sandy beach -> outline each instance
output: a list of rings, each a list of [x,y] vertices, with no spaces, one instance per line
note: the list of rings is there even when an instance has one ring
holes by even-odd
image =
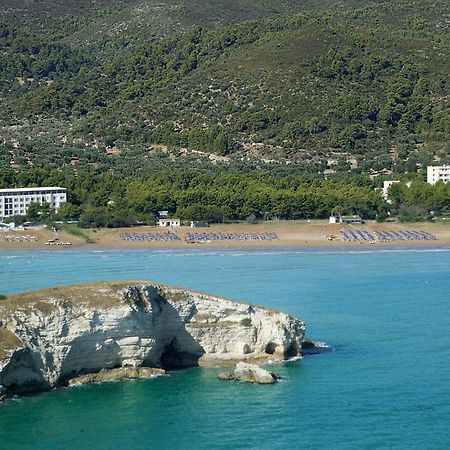
[[[411,247],[450,246],[450,224],[416,223],[412,224],[396,223],[379,223],[371,222],[360,225],[352,225],[330,224],[323,221],[280,221],[254,224],[214,224],[207,228],[192,229],[188,227],[170,228],[180,236],[181,241],[167,242],[137,241],[126,241],[120,236],[125,233],[131,234],[138,233],[163,233],[170,229],[145,226],[139,227],[116,229],[94,229],[82,230],[86,237],[75,236],[62,232],[58,233],[58,241],[53,245],[46,245],[47,241],[53,239],[55,235],[47,229],[0,232],[0,250],[33,249],[44,249],[56,250],[72,248],[95,249],[103,248],[110,249],[176,248],[174,249],[201,248],[331,248],[347,247],[351,248],[364,246],[377,247]],[[357,242],[347,242],[343,240],[339,233],[341,229],[347,230],[384,231],[415,230],[426,231],[436,236],[437,240],[429,241],[422,241],[416,240],[410,241],[378,242],[373,244]],[[249,241],[242,240],[224,241],[214,241],[202,243],[186,243],[185,238],[188,232],[199,232],[256,233],[275,232],[279,240],[269,241],[265,240]],[[6,236],[14,236],[15,240],[5,240]],[[66,245],[56,243],[71,243],[71,246]],[[27,240],[32,236],[36,240]]]

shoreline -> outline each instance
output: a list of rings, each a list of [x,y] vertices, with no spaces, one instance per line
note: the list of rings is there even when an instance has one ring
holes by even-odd
[[[358,245],[352,246],[346,245],[329,247],[323,246],[294,246],[284,245],[267,247],[261,246],[250,247],[246,246],[225,247],[221,246],[175,247],[170,247],[144,246],[131,248],[127,247],[83,246],[62,247],[50,249],[46,247],[35,247],[31,248],[17,247],[0,248],[0,256],[2,253],[15,252],[24,253],[29,252],[33,253],[42,252],[52,253],[53,252],[90,252],[94,253],[113,252],[128,252],[145,251],[168,252],[185,252],[189,247],[189,252],[199,252],[203,251],[212,252],[216,251],[225,252],[241,251],[246,252],[312,252],[326,253],[355,252],[353,253],[372,251],[388,252],[427,251],[450,251],[450,243],[438,243],[434,245],[416,245],[412,244],[408,245]]]
[[[402,250],[450,248],[450,224],[416,223],[379,223],[371,222],[360,225],[329,224],[322,221],[309,222],[303,221],[287,221],[285,222],[269,222],[254,224],[214,224],[207,228],[192,229],[188,227],[170,228],[166,229],[146,226],[130,228],[106,229],[88,229],[82,231],[90,238],[90,243],[80,237],[61,232],[58,236],[60,242],[70,242],[72,245],[46,245],[47,240],[55,238],[53,233],[47,229],[0,232],[0,251],[24,251],[45,250],[49,251],[74,250],[102,251],[115,250],[180,250],[184,251],[213,250],[280,250],[284,249],[319,250],[376,250],[397,249]],[[340,235],[341,228],[346,231],[353,230],[375,231],[424,230],[436,236],[437,240],[399,240],[387,242],[345,242]],[[221,232],[228,233],[276,233],[278,240],[220,240],[201,243],[185,243],[186,234],[194,232],[199,233]],[[121,234],[164,233],[168,231],[176,232],[180,236],[180,241],[126,241],[121,238]],[[1,237],[8,236],[36,236],[37,240],[22,242],[1,240]]]

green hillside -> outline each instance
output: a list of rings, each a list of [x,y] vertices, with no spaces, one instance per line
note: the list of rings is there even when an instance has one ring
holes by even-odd
[[[215,2],[207,0],[42,0],[31,2],[27,0],[1,0],[0,5],[4,17],[35,31],[43,32],[55,36],[64,36],[68,41],[84,45],[90,43],[114,39],[130,41],[137,39],[149,39],[179,32],[192,26],[215,27],[256,18],[271,17],[312,8],[316,9],[334,5],[343,6],[350,2],[332,2],[328,0],[313,1],[305,0],[273,0],[269,1],[253,0],[226,0]]]
[[[434,161],[450,163],[450,115],[448,105],[450,62],[447,1],[419,2],[404,0],[389,2],[319,2],[232,0],[222,2],[166,0],[162,2],[138,0],[109,2],[84,0],[34,3],[34,14],[27,1],[1,0],[4,17],[0,23],[0,89],[2,112],[0,119],[0,167],[20,167],[52,165],[83,169],[113,168],[121,172],[164,166],[169,159],[179,165],[212,159],[239,165],[241,160],[286,162],[304,172],[325,174],[336,172],[380,174],[412,172]]]

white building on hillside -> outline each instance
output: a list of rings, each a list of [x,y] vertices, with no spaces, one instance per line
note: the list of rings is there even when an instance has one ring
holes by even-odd
[[[435,184],[439,181],[441,180],[445,183],[449,183],[450,181],[450,165],[446,166],[442,166],[427,166],[427,183],[431,184]]]
[[[381,190],[381,194],[383,198],[388,204],[392,204],[392,200],[389,199],[389,190],[392,185],[397,184],[402,182],[398,180],[386,180],[388,181],[383,181],[383,187]],[[408,182],[405,182],[406,187],[411,187],[412,182],[410,181],[406,181]]]
[[[383,199],[388,203],[392,203],[388,198],[388,191],[390,187],[394,184],[400,183],[400,181],[398,180],[389,180],[387,181],[383,181],[383,186],[382,191],[381,189]]]
[[[57,211],[60,208],[61,204],[67,201],[66,189],[59,187],[40,187],[38,188],[22,188],[0,189],[0,218],[4,218],[19,215],[26,215],[30,203],[38,203],[42,204],[45,202],[49,203],[51,208]]]

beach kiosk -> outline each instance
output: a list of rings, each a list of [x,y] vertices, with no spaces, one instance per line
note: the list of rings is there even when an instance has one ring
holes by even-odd
[[[181,223],[180,219],[176,219],[160,218],[158,221],[158,226],[161,227],[178,227],[182,224]]]

